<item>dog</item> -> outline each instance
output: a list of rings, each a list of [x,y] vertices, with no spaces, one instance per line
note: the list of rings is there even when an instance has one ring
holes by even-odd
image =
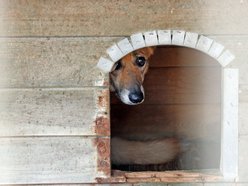
[[[142,165],[153,164],[160,164],[168,162],[174,159],[178,156],[181,151],[182,147],[179,141],[175,138],[170,138],[155,134],[144,135],[140,127],[140,134],[132,135],[127,133],[123,136],[112,136],[111,143],[111,158],[112,164],[118,165],[131,164],[138,164]],[[125,56],[120,60],[116,62],[110,75],[110,90],[116,93],[116,95],[124,104],[133,105],[141,104],[145,98],[145,92],[142,84],[143,84],[145,76],[148,71],[149,67],[149,59],[154,53],[155,47],[147,47],[135,51]],[[155,126],[150,125],[151,128]]]

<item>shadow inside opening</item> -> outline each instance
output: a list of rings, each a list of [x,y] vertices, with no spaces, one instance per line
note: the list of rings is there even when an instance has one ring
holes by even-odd
[[[221,67],[216,60],[201,52],[190,48],[171,46],[158,46],[154,54],[149,61],[150,67],[144,82],[145,95],[145,100],[142,104],[134,106],[126,105],[119,101],[112,92],[110,97],[111,111],[111,137],[119,137],[127,139],[143,136],[146,141],[156,136],[159,138],[164,137],[179,139],[185,149],[172,161],[162,164],[156,164],[142,165],[134,164],[116,165],[112,164],[112,169],[127,171],[155,171],[178,170],[207,169],[219,169],[220,163],[221,129]]]

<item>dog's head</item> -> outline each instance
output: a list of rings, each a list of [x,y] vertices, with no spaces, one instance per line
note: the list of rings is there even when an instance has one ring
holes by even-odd
[[[116,92],[117,97],[119,97],[122,102],[129,105],[134,105],[142,103],[144,100],[145,95],[143,86],[142,85],[144,78],[149,66],[148,61],[149,57],[153,54],[154,50],[154,48],[150,47],[146,47],[130,53],[117,62],[116,63],[113,68],[113,70],[110,74],[111,90]]]

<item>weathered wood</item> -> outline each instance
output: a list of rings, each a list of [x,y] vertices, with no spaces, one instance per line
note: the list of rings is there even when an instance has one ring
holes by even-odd
[[[242,86],[240,86],[239,97],[239,109],[238,107],[239,113],[239,119],[238,124],[239,122],[239,135],[248,135],[248,124],[247,126],[248,120],[248,114],[247,110],[248,106],[248,86],[246,85]]]
[[[112,179],[110,180],[114,182],[112,183],[108,182],[110,183],[100,184],[101,183],[97,184],[94,183],[90,184],[92,183],[85,184],[87,183],[72,183],[64,184],[60,184],[59,185],[60,186],[133,186],[133,184],[123,183],[116,181],[117,182],[113,181],[115,179]],[[33,184],[32,184],[32,186],[55,186],[59,184]]]
[[[101,36],[118,35],[129,35],[138,31],[144,31],[154,29],[159,29],[174,28],[197,32],[197,33],[218,34],[247,34],[248,27],[247,24],[247,1],[220,0],[220,1],[211,0],[197,1],[169,1],[157,0],[152,2],[148,0],[128,1],[129,0],[119,1],[110,0],[108,1],[67,1],[69,0],[61,1],[54,0],[48,1],[44,0],[40,1],[24,0],[26,1],[2,0],[0,6],[0,13],[1,17],[0,22],[1,27],[0,32],[0,36],[88,36],[103,35]]]
[[[245,103],[241,102],[239,103],[238,114],[238,118],[239,122],[238,120],[239,130],[239,135],[248,135],[248,114],[247,110],[248,108],[248,104],[246,101]]]
[[[98,171],[97,150],[96,140],[101,140],[101,138],[71,137],[28,137],[24,138],[1,138],[0,141],[0,184],[21,184],[44,183],[95,183],[97,177],[106,177],[105,172]],[[106,140],[109,138],[102,138]]]
[[[102,74],[96,66],[99,59],[105,52],[108,47],[111,46],[114,41],[117,42],[122,38],[89,38],[55,38],[51,39],[41,38],[18,38],[0,39],[0,60],[1,58],[0,69],[1,74],[0,83],[0,87],[60,87],[99,86],[103,86],[106,81],[107,75]],[[164,58],[164,62],[165,66],[202,66],[220,65],[216,61],[201,52],[192,49],[175,47],[170,49],[170,47],[159,52],[159,50],[155,51],[160,53],[160,55],[164,57],[158,58],[155,54],[152,58],[152,66],[161,66],[159,62],[155,62]],[[240,70],[240,83],[243,84],[248,83],[248,77],[246,74],[248,67],[246,60],[248,57],[248,36],[242,36],[232,37],[230,36],[209,36],[223,45],[235,54],[235,61],[227,66],[241,69]]]
[[[6,90],[0,90],[0,136],[23,136],[46,135],[109,135],[108,103],[104,100],[108,100],[108,90],[102,89],[87,88],[85,89],[28,89]]]
[[[123,177],[123,179],[126,179],[126,182],[131,183],[141,183],[139,184],[134,184],[135,186],[139,186],[139,185],[143,186],[150,185],[157,185],[153,183],[159,182],[160,184],[158,185],[163,185],[166,183],[180,183],[187,182],[191,184],[189,185],[195,185],[194,182],[218,182],[223,181],[223,178],[217,173],[196,173],[188,171],[188,172],[184,171],[154,172],[130,172],[132,173],[127,172],[113,171],[113,177],[105,179],[101,179],[102,183],[115,183],[115,177],[119,177],[117,178]]]
[[[186,183],[168,183],[168,185],[166,186],[204,186],[205,183],[201,182],[195,183],[189,182],[191,183],[187,182],[184,182]]]
[[[0,61],[1,59],[0,68],[1,75],[0,82],[0,87],[72,87],[95,86],[103,86],[106,82],[106,75],[101,72],[96,66],[98,60],[115,39],[111,38],[55,38],[51,39],[43,38],[30,38],[6,39],[0,38]]]
[[[144,172],[123,172],[126,178],[150,178],[154,177],[163,178],[167,177],[174,178],[179,178],[183,177],[188,178],[198,178],[202,176],[211,176],[212,173],[212,176],[218,176],[221,174],[211,171],[213,170],[209,170],[210,173],[202,173],[200,170],[196,172],[186,171],[173,171],[155,172],[148,172],[150,171]]]
[[[136,106],[118,105],[111,105],[111,129],[112,135],[123,136],[132,136],[136,137],[143,136],[147,136],[147,138],[151,138],[155,136],[174,136],[174,135],[186,138],[187,139],[219,139],[221,130],[220,119],[221,112],[220,105],[141,105]]]
[[[144,83],[145,93],[145,100],[143,104],[185,104],[220,103],[221,89],[221,68],[199,68],[158,68],[150,69],[147,75]],[[112,100],[112,104],[118,103],[117,97]]]
[[[247,184],[248,180],[247,176],[248,172],[247,166],[248,164],[248,150],[247,145],[248,139],[248,135],[244,135],[246,136],[239,136],[239,158],[238,169],[239,181],[242,182],[246,182]]]
[[[219,182],[218,183],[214,182],[210,183],[212,182],[208,183],[204,183],[204,186],[243,186],[247,185],[247,183],[243,183],[242,185],[242,183],[234,182],[221,182],[223,183]]]

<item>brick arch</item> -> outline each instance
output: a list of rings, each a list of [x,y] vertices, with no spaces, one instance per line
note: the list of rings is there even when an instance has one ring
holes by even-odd
[[[180,30],[153,30],[155,31],[150,31],[142,33],[137,33],[125,38],[114,44],[106,50],[107,57],[101,57],[98,62],[97,67],[103,71],[103,72],[107,73],[111,72],[112,69],[115,63],[116,62],[127,54],[141,48],[152,46],[166,45],[170,45],[187,47],[201,51],[216,59],[216,61],[223,67],[227,66],[235,57],[234,55],[221,44],[208,37],[196,33],[188,32]]]

